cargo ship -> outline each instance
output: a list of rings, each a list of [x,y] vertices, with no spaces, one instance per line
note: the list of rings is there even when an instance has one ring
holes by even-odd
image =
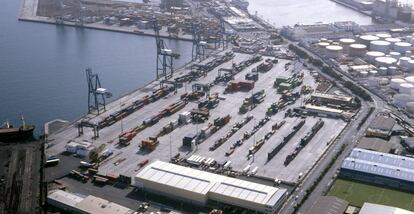
[[[32,125],[26,125],[23,116],[22,118],[22,126],[21,126],[17,128],[13,127],[8,121],[4,123],[4,124],[0,129],[0,142],[13,142],[22,140],[26,140],[32,138],[33,138],[33,132],[36,126]]]

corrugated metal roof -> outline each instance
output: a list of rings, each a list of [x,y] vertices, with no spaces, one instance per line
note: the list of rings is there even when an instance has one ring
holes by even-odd
[[[136,175],[137,178],[157,183],[161,185],[166,185],[200,194],[207,195],[210,193],[218,194],[222,197],[226,197],[253,202],[260,204],[274,206],[286,192],[286,190],[251,182],[233,178],[199,170],[160,161],[155,161],[146,167]]]
[[[393,178],[413,182],[414,180],[414,159],[406,157],[395,155],[377,152],[363,149],[355,148],[351,153],[351,155],[344,160],[342,164],[342,168],[372,174]]]
[[[81,197],[71,193],[66,192],[61,190],[58,190],[48,195],[48,200],[52,200],[66,205],[69,206],[74,206],[78,203],[81,202],[84,198]]]
[[[414,214],[414,212],[413,212],[395,207],[388,206],[384,205],[369,203],[364,203],[360,211],[360,214],[373,214],[371,213],[380,214]]]

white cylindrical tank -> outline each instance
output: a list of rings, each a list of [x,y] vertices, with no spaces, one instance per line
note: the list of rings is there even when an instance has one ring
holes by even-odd
[[[399,65],[404,68],[407,68],[408,66],[408,62],[412,59],[409,57],[401,57],[399,60]]]
[[[385,41],[387,41],[391,43],[391,48],[394,48],[394,44],[398,42],[401,42],[401,39],[395,38],[386,38]]]
[[[407,94],[411,95],[414,89],[414,85],[409,83],[403,83],[399,85],[399,92],[403,94]]]
[[[363,35],[359,37],[359,42],[368,46],[369,45],[371,41],[375,41],[380,39],[379,37],[371,35]]]
[[[404,78],[404,79],[407,83],[414,84],[414,76],[408,76]]]
[[[390,52],[389,55],[394,58],[398,60],[401,56],[401,53],[397,52]]]
[[[361,77],[367,77],[369,73],[370,72],[365,71],[361,71],[360,74]]]
[[[411,49],[411,45],[412,47],[411,43],[403,42],[398,42],[394,44],[394,49],[396,52],[405,53],[406,51],[410,51]]]
[[[406,105],[406,111],[410,113],[410,114],[414,114],[414,102],[407,102]]]
[[[412,56],[412,52],[410,51],[406,51],[405,54],[406,57],[411,57]]]
[[[385,78],[381,78],[379,81],[379,84],[383,86],[386,85],[390,84],[389,83],[389,79]]]
[[[390,34],[384,33],[381,33],[374,35],[378,37],[381,39],[391,38],[392,36]]]
[[[407,103],[409,102],[413,102],[414,100],[413,101],[413,97],[412,95],[404,94],[396,94],[395,96],[394,94],[393,100],[394,104],[398,106],[398,107],[405,108]]]
[[[318,45],[318,47],[323,48],[325,48],[331,44],[327,42],[320,42],[316,45]]]
[[[410,60],[408,61],[407,70],[409,72],[413,72],[414,70],[414,60]]]
[[[371,70],[370,72],[369,70],[369,75],[376,76],[378,75],[378,71],[376,70]]]
[[[395,90],[399,89],[400,84],[406,83],[407,82],[403,79],[397,78],[393,78],[392,80],[391,78],[390,84],[390,88],[395,89]]]
[[[388,68],[386,67],[380,67],[379,70],[379,75],[384,76],[388,74]]]
[[[389,66],[388,69],[388,75],[394,75],[398,74],[398,68],[395,66]]]
[[[331,45],[326,47],[326,55],[332,58],[338,58],[342,55],[343,51],[343,48],[341,46],[335,45]]]
[[[350,46],[349,55],[353,57],[363,57],[364,55],[367,50],[367,46],[363,44],[351,44]]]
[[[380,57],[382,57],[386,55],[382,52],[376,51],[370,51],[366,53],[366,58],[367,62],[368,62],[372,64],[376,63],[375,62],[375,58]]]
[[[391,57],[377,57],[376,59],[375,57],[375,62],[377,66],[389,66],[394,64],[398,61],[397,60]]]
[[[354,44],[356,41],[354,39],[346,38],[342,38],[344,39],[340,39],[339,42],[343,48],[345,50],[343,50],[345,54],[349,54],[350,45]]]
[[[387,52],[390,50],[391,43],[386,41],[378,40],[374,41],[371,41],[370,44],[370,50],[373,51],[378,51],[386,53]]]

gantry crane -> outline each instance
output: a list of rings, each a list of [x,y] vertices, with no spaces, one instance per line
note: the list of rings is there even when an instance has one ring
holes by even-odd
[[[101,112],[106,110],[106,102],[105,98],[109,98],[113,95],[104,88],[102,88],[99,78],[98,74],[93,74],[91,68],[87,68],[89,69],[86,69],[86,73],[88,88],[88,113],[92,113],[96,111],[97,114],[99,115]]]

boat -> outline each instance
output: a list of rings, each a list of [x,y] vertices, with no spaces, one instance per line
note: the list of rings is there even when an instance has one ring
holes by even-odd
[[[14,142],[23,140],[27,140],[33,138],[33,132],[36,126],[32,125],[26,125],[26,124],[22,115],[21,121],[22,119],[22,126],[18,127],[18,128],[13,127],[7,120],[1,128],[0,126],[0,142],[4,142],[5,143],[10,142]]]

